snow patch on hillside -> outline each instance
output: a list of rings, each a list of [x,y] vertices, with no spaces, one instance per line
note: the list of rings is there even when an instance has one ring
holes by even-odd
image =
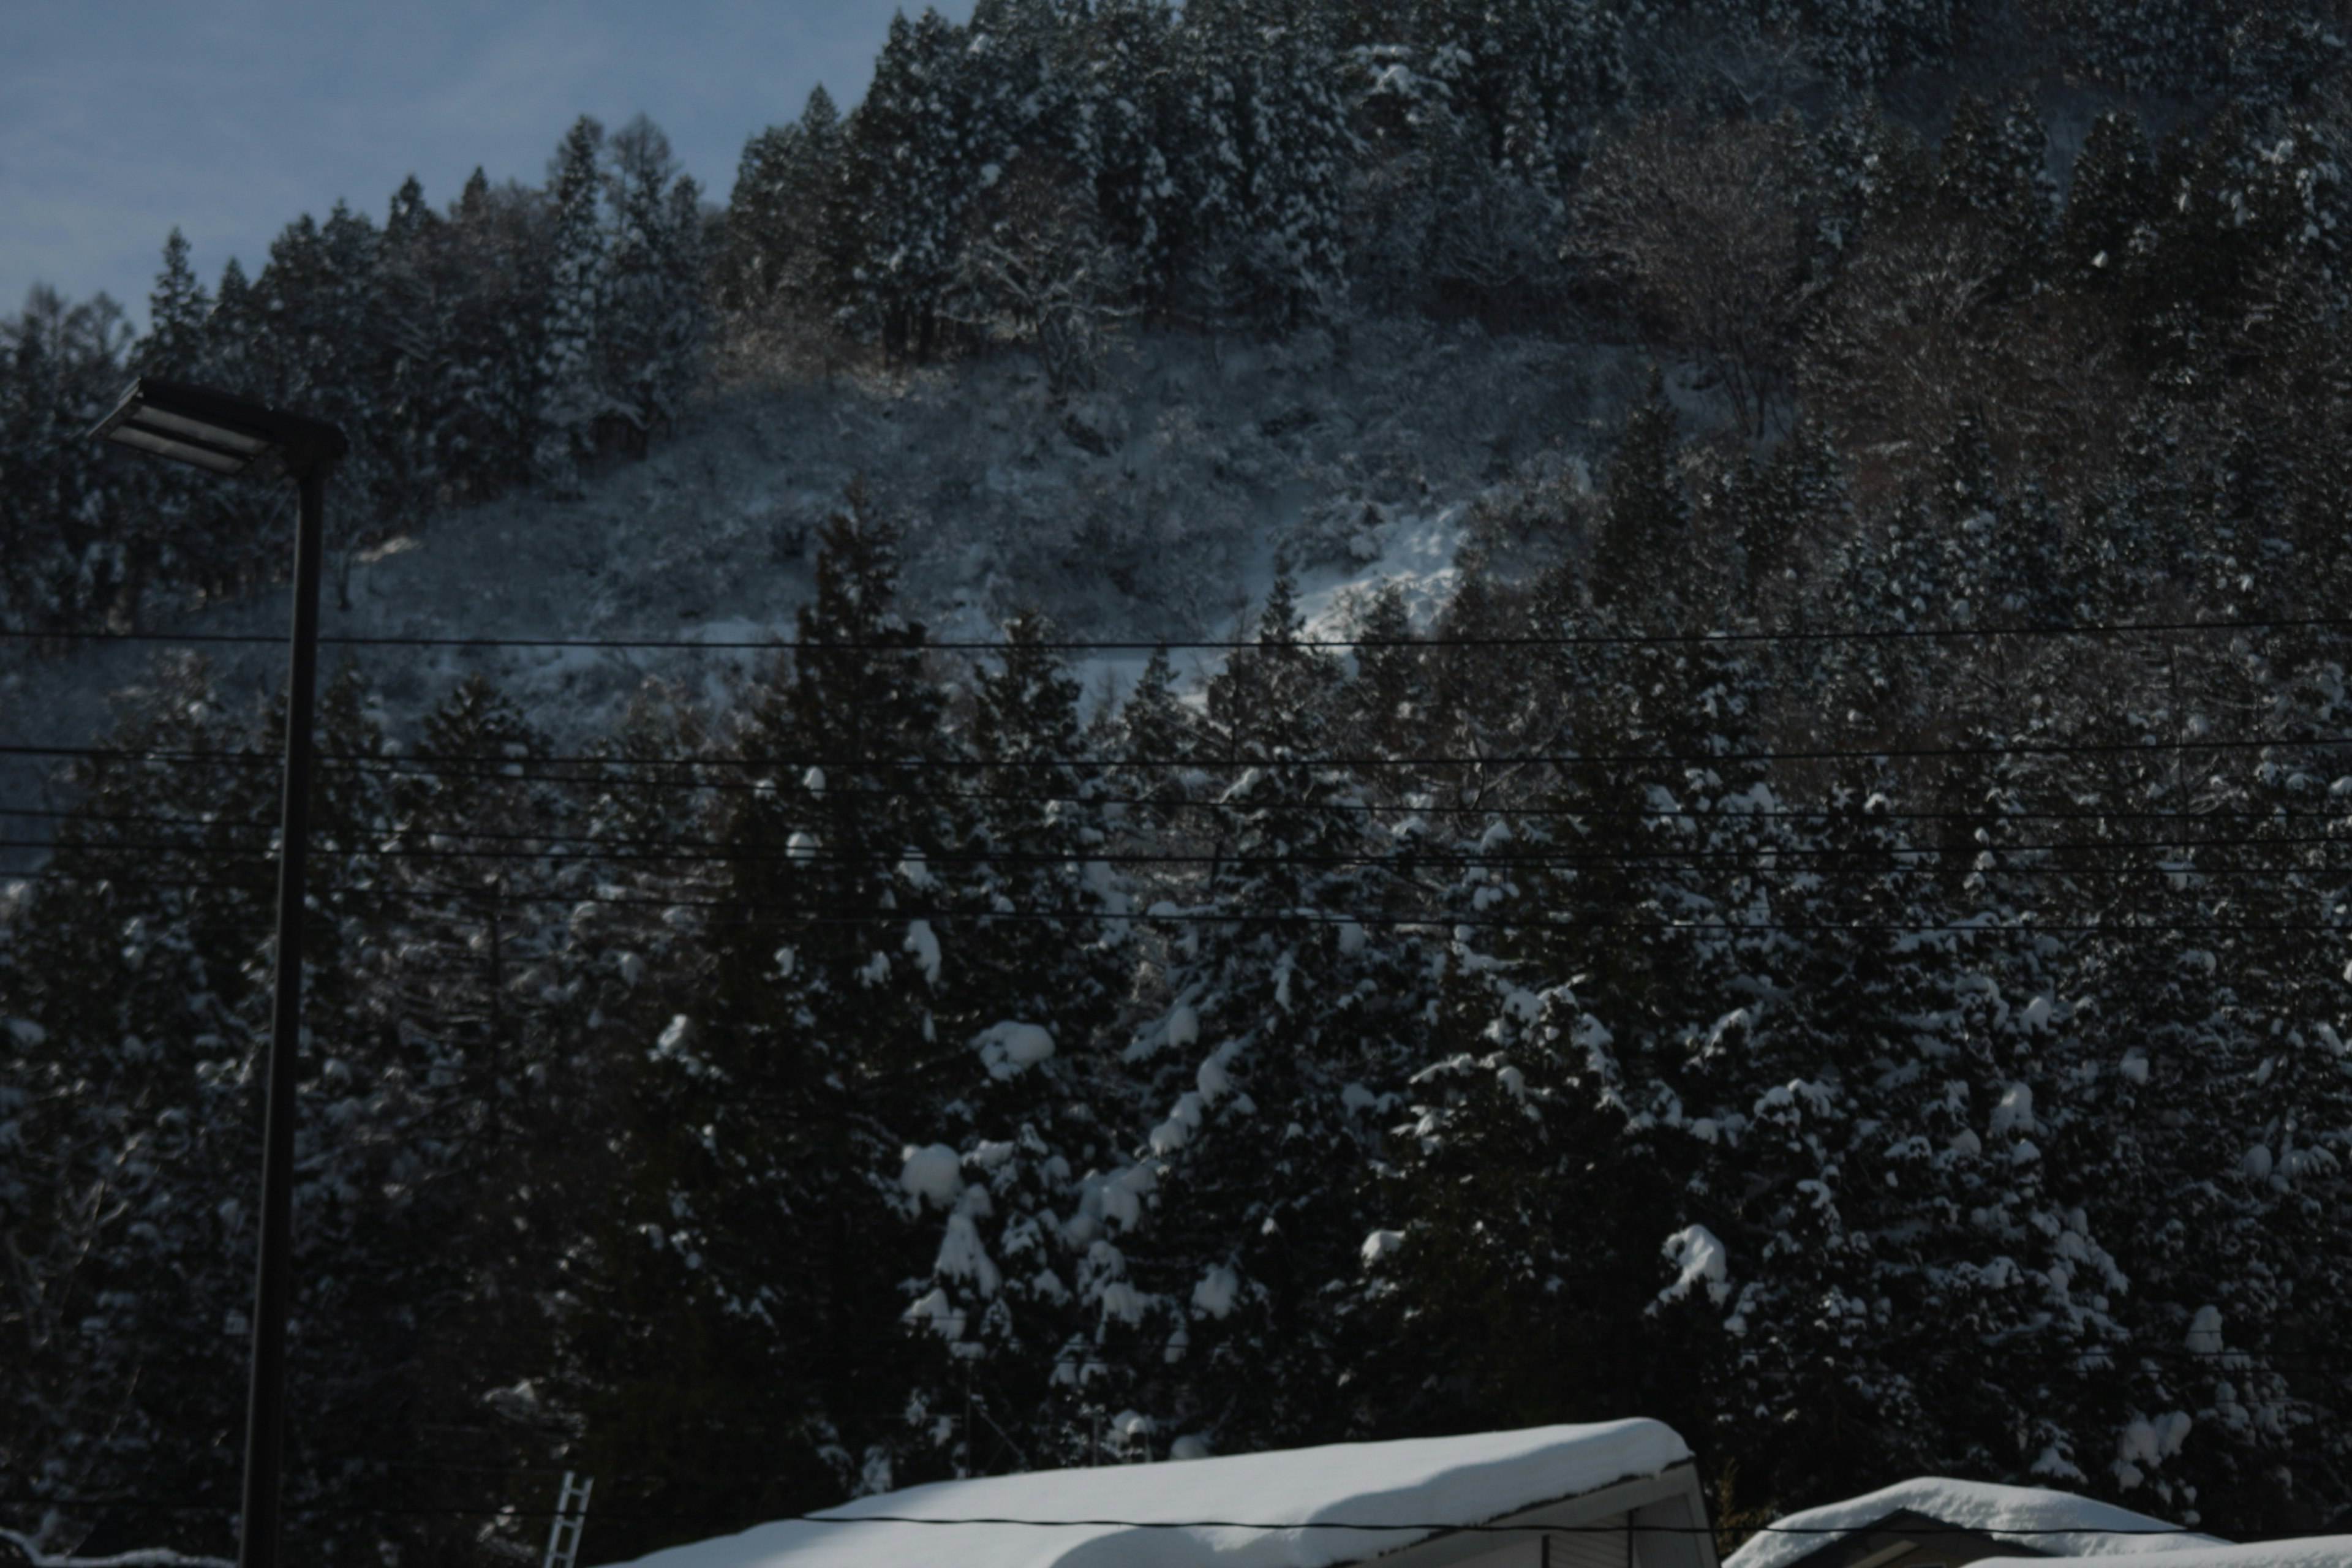
[[[1313,332],[1274,345],[1166,335],[1133,342],[1090,395],[1057,404],[1021,355],[915,372],[736,389],[713,402],[646,460],[605,469],[574,502],[526,494],[423,518],[394,538],[336,552],[331,496],[325,637],[614,639],[674,645],[630,647],[327,647],[322,669],[356,663],[397,735],[469,670],[490,674],[562,745],[593,740],[653,679],[717,710],[771,662],[811,591],[812,536],[855,482],[905,527],[905,598],[936,639],[992,643],[1017,608],[1043,608],[1067,637],[1135,643],[1076,663],[1096,700],[1129,691],[1153,641],[1247,637],[1278,567],[1293,570],[1311,636],[1343,636],[1358,604],[1392,581],[1423,625],[1451,589],[1467,504],[1515,474],[1581,463],[1606,440],[1624,378],[1612,350],[1406,321],[1360,323],[1345,340]],[[158,648],[114,643],[37,658],[0,649],[0,731],[22,740],[83,744],[107,725],[106,695],[143,679]],[[176,616],[159,612],[150,630],[257,636],[262,643],[203,647],[228,702],[258,703],[283,679],[286,595],[276,588]],[[47,764],[0,759],[0,837],[40,837],[47,824],[5,811],[69,804]],[[1178,675],[1195,689],[1215,660],[1180,651]]]

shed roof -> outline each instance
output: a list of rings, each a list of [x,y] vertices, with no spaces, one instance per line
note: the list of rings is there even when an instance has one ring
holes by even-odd
[[[2169,1521],[2077,1495],[2055,1490],[1930,1477],[1904,1481],[1871,1493],[1807,1510],[1780,1519],[1724,1560],[1724,1568],[1789,1568],[1831,1542],[1829,1531],[1863,1530],[1906,1510],[2047,1556],[2088,1556],[2175,1551],[2226,1543]],[[2169,1556],[2167,1568],[2181,1567]]]
[[[954,1562],[961,1568],[1325,1568],[1394,1551],[1453,1527],[1478,1524],[1631,1479],[1655,1476],[1691,1457],[1683,1438],[1661,1422],[1637,1419],[1431,1438],[1338,1445],[1192,1460],[1031,1473],[936,1483],[856,1500],[812,1518],[772,1521],[739,1533],[654,1552],[629,1568],[863,1568],[920,1562]],[[896,1522],[892,1521],[1088,1521],[1073,1523]],[[1346,1525],[1411,1526],[1403,1529],[1348,1529]]]
[[[2196,1546],[2168,1552],[2163,1559],[2164,1568],[2344,1568],[2352,1563],[2352,1535],[2340,1534],[2238,1544]],[[2047,1559],[1985,1558],[1969,1568],[2048,1568]]]

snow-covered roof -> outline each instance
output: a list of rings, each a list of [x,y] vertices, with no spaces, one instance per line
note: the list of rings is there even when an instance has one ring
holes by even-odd
[[[2352,1563],[2352,1535],[2342,1534],[2262,1542],[2182,1549],[2167,1553],[2164,1568],[2344,1568]],[[1969,1568],[2046,1568],[2046,1559],[1990,1558],[1979,1560]]]
[[[929,1561],[970,1568],[1325,1568],[1398,1550],[1436,1531],[1347,1529],[1320,1523],[1475,1525],[1627,1479],[1654,1476],[1691,1456],[1675,1430],[1656,1421],[1635,1419],[1423,1439],[1341,1445],[1181,1461],[1040,1472],[937,1483],[856,1500],[813,1519],[784,1521],[647,1555],[628,1568],[869,1568]],[[1021,1524],[850,1522],[879,1516],[929,1520],[1108,1521],[1050,1529]],[[1151,1527],[1157,1522],[1219,1521],[1180,1528]]]
[[[2218,1538],[2191,1532],[2176,1523],[2071,1493],[1931,1477],[1913,1479],[1862,1496],[1803,1510],[1775,1521],[1724,1560],[1723,1568],[1784,1568],[1830,1542],[1823,1531],[1865,1528],[1894,1513],[1907,1510],[2053,1556],[2086,1556],[2176,1551],[2203,1545],[2222,1545]],[[2167,1558],[2167,1568],[2186,1568],[2187,1559]]]

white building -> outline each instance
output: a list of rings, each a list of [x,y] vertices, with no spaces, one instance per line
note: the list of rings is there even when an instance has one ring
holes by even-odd
[[[646,1556],[627,1568],[1286,1568],[1379,1563],[1381,1568],[1718,1568],[1689,1448],[1669,1426],[1636,1420],[985,1478],[915,1487]]]

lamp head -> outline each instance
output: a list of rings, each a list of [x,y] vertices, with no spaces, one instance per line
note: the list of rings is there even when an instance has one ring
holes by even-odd
[[[266,406],[220,391],[143,376],[133,383],[106,418],[91,433],[93,437],[227,475],[281,472],[299,478],[343,456],[349,445],[341,431],[331,424]]]

